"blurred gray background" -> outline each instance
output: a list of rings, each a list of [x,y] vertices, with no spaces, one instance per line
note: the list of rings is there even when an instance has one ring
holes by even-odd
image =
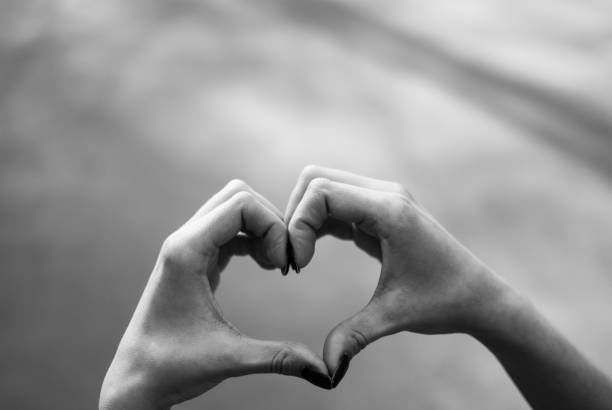
[[[459,2],[432,0],[393,1],[297,0],[103,0],[0,0],[0,407],[8,409],[94,409],[102,378],[149,274],[162,240],[231,178],[242,178],[283,209],[301,168],[311,162],[404,183],[445,226],[508,281],[529,296],[551,321],[608,374],[612,373],[612,108],[612,3],[601,0],[466,0]],[[431,337],[404,333],[373,344],[355,359],[341,387],[328,393],[297,379],[268,375],[229,380],[179,409],[521,409],[527,406],[493,357],[471,338],[459,335]],[[319,353],[328,330],[367,302],[377,280],[378,265],[347,243],[323,238],[312,263],[301,274],[282,278],[278,271],[262,271],[246,258],[234,260],[224,275],[217,297],[228,319],[252,337],[299,340]]]

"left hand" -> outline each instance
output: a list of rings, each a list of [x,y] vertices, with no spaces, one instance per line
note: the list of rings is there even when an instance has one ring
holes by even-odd
[[[262,341],[245,336],[224,318],[214,297],[220,273],[233,255],[251,255],[259,265],[267,269],[276,267],[287,270],[287,229],[280,213],[272,204],[241,181],[232,181],[206,203],[189,221],[168,237],[161,249],[157,262],[104,380],[100,400],[100,409],[166,408],[202,394],[227,378],[256,373],[276,373],[301,377],[320,387],[331,388],[327,367],[321,358],[302,345],[294,342]]]
[[[331,373],[334,388],[346,373],[350,360],[369,344],[380,338],[403,331],[431,334],[462,332],[474,335],[492,334],[499,326],[500,311],[513,304],[505,302],[520,300],[513,289],[446,231],[404,187],[394,182],[373,179],[339,170],[310,166],[304,170],[290,198],[285,218],[297,268],[306,266],[313,256],[317,237],[327,234],[354,242],[356,246],[381,262],[379,281],[370,301],[358,312],[335,327],[326,338],[323,357]]]

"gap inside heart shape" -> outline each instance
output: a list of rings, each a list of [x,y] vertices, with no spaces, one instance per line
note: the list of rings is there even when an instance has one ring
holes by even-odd
[[[321,354],[326,335],[339,323],[361,309],[370,299],[377,285],[380,271],[380,262],[365,253],[351,242],[329,237],[324,237],[317,240],[314,257],[298,275],[292,269],[287,276],[282,276],[278,269],[264,271],[250,256],[233,257],[222,274],[220,283],[215,295],[225,318],[245,334],[258,339],[294,341],[304,343],[316,353]]]

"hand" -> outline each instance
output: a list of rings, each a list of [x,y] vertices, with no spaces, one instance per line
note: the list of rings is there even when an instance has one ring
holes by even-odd
[[[227,378],[256,373],[276,373],[301,377],[320,387],[331,388],[328,370],[323,360],[304,346],[296,343],[255,340],[244,335],[223,317],[214,296],[220,273],[233,255],[251,255],[259,265],[267,269],[278,267],[286,271],[287,262],[287,230],[280,213],[272,204],[241,181],[233,181],[214,196],[188,221],[168,238],[163,245],[155,267],[104,380],[99,408],[107,409],[122,408],[168,408],[172,405],[200,395]]]
[[[379,282],[369,303],[360,311],[334,328],[327,337],[324,347],[324,359],[333,377],[332,381],[334,388],[344,375],[352,358],[370,343],[384,336],[403,331],[426,333],[477,332],[487,328],[492,306],[509,291],[509,287],[455,239],[399,184],[364,177],[342,171],[311,166],[303,171],[289,201],[285,217],[296,264],[298,269],[307,265],[313,256],[316,238],[327,234],[354,241],[357,246],[382,262]]]

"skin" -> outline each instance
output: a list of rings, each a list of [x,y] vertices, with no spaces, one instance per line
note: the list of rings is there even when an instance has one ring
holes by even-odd
[[[257,373],[276,373],[301,377],[323,388],[332,388],[327,367],[321,358],[299,343],[256,340],[244,335],[224,318],[214,297],[220,274],[233,255],[251,255],[261,267],[287,269],[287,231],[280,212],[268,201],[243,182],[235,180],[231,182],[201,207],[194,216],[169,237],[163,245],[156,264],[136,309],[121,341],[102,385],[99,409],[167,409],[176,404],[204,393],[227,378]]]
[[[400,184],[373,179],[338,170],[309,166],[304,169],[290,198],[285,216],[295,264],[298,269],[306,266],[313,257],[317,237],[328,234],[351,241],[381,262],[379,282],[369,302],[358,312],[335,327],[326,338],[323,357],[329,369],[335,388],[346,372],[350,360],[369,344],[382,337],[403,331],[427,334],[464,333],[474,336],[497,357],[533,409],[611,409],[612,385],[609,379],[584,358],[533,306],[447,232]]]
[[[272,204],[241,181],[233,181],[211,199],[188,221],[164,242],[155,267],[104,380],[100,397],[100,409],[164,409],[204,393],[227,378],[256,373],[278,373],[302,377],[321,388],[336,387],[348,369],[350,360],[369,344],[382,337],[403,331],[432,334],[461,332],[472,335],[497,357],[531,406],[536,409],[609,409],[612,402],[612,385],[609,379],[584,358],[533,306],[457,241],[399,184],[364,177],[338,170],[309,166],[303,172],[291,195],[284,219]],[[353,241],[356,246],[381,262],[380,279],[372,297],[362,310],[335,327],[326,338],[322,359],[302,345],[290,342],[260,341],[245,336],[223,317],[214,296],[221,272],[233,255],[250,255],[263,269],[280,268],[285,275],[289,264],[298,269],[306,266],[313,256],[317,238],[327,234]]]

